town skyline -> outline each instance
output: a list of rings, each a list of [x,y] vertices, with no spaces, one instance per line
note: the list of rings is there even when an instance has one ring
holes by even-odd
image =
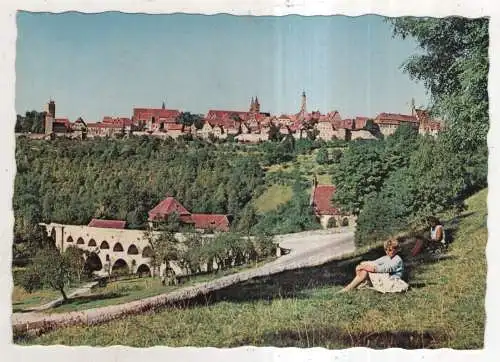
[[[58,102],[58,114],[73,120],[79,117],[96,122],[106,116],[130,116],[130,108],[141,107],[161,108],[163,101],[168,109],[176,109],[203,115],[210,109],[247,110],[250,97],[257,96],[261,104],[261,110],[275,115],[296,113],[300,108],[300,95],[304,90],[308,96],[308,111],[330,112],[337,109],[345,119],[360,116],[373,117],[381,112],[408,113],[412,97],[419,108],[429,104],[423,86],[409,79],[399,68],[405,59],[414,52],[415,43],[392,39],[389,25],[380,16],[344,17],[241,17],[226,15],[155,15],[110,13],[94,14],[40,14],[21,12],[17,15],[18,30],[17,57],[16,110],[18,114],[42,109],[49,98]]]

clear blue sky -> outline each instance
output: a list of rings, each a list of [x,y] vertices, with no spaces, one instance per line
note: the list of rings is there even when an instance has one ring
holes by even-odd
[[[300,105],[300,96],[303,89],[308,95],[308,110],[319,110],[324,113],[337,109],[344,118],[360,115],[373,116],[382,111],[408,113],[410,99],[414,97],[417,105],[426,105],[428,101],[423,85],[414,82],[399,68],[406,58],[418,50],[412,40],[393,39],[390,25],[377,16],[349,17],[340,16],[324,17],[240,17],[228,15],[207,16],[178,14],[164,15],[125,14],[115,12],[98,14],[65,13],[61,14],[17,13],[18,37],[16,61],[16,112],[23,114],[28,110],[41,110],[51,96],[56,102],[56,116],[98,121],[104,116],[130,116],[134,107],[160,107],[165,98],[167,107],[204,114],[209,109],[247,110],[252,96],[258,95],[262,110],[276,114],[298,112]]]

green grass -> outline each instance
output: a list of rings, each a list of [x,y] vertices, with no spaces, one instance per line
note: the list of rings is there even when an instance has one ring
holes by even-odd
[[[68,302],[52,308],[42,311],[45,313],[58,313],[76,311],[119,304],[142,299],[173,291],[179,288],[213,280],[228,275],[259,266],[274,259],[269,257],[268,259],[249,265],[243,265],[220,271],[215,273],[203,274],[190,277],[186,282],[175,286],[162,286],[160,278],[140,278],[112,281],[104,287],[95,287],[89,292],[76,297],[70,298]],[[51,290],[42,290],[31,293],[27,293],[21,287],[15,286],[13,296],[13,312],[22,312],[51,301],[61,297],[59,292]]]
[[[22,287],[14,285],[13,289],[11,299],[12,300],[13,312],[18,312],[28,310],[32,308],[40,306],[58,298],[61,297],[61,293],[57,291],[53,290],[41,290],[30,293],[26,292]]]
[[[241,283],[206,297],[206,302],[199,302],[188,308],[170,308],[155,314],[132,316],[98,326],[61,329],[31,340],[19,341],[24,344],[55,344],[104,346],[118,344],[142,347],[158,345],[232,347],[245,345],[344,348],[356,346],[418,348],[442,348],[475,349],[483,347],[485,320],[484,302],[486,285],[486,265],[485,250],[487,239],[486,216],[486,189],[468,199],[468,209],[458,221],[453,241],[446,256],[438,260],[427,256],[416,259],[408,258],[407,251],[412,245],[404,246],[403,255],[408,271],[411,288],[406,294],[382,295],[370,290],[355,291],[349,294],[336,293],[352,276],[354,267],[360,259],[373,259],[382,253],[377,247],[363,254],[328,263],[322,266],[286,272]]]
[[[280,205],[283,204],[292,199],[293,195],[293,191],[291,186],[283,185],[278,185],[274,184],[267,188],[262,195],[259,196],[255,201],[255,206],[258,213],[263,213],[274,210]]]

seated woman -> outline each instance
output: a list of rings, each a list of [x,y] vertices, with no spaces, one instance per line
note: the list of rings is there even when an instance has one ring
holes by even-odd
[[[398,292],[402,292],[408,290],[408,285],[402,278],[404,268],[402,258],[397,254],[399,250],[399,242],[394,239],[384,242],[384,247],[386,255],[373,261],[361,262],[356,268],[356,276],[351,283],[341,290],[341,292],[348,292],[359,286],[364,282],[371,282],[373,288],[381,293]]]
[[[425,241],[420,239],[416,241],[415,246],[412,251],[412,255],[415,256],[419,254],[425,246],[426,247],[432,250],[439,249],[446,246],[446,237],[444,227],[440,221],[436,217],[432,216],[428,218],[428,222],[430,227],[430,239]]]
[[[432,216],[427,220],[429,220],[429,224],[431,228],[430,233],[430,237],[431,237],[430,241],[435,243],[439,243],[442,245],[446,245],[446,237],[443,225],[442,224],[437,218]]]

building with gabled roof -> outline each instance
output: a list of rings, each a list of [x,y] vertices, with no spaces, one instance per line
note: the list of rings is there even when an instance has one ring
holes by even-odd
[[[122,220],[115,220],[97,219],[93,218],[88,225],[90,227],[102,228],[119,229],[125,229],[126,225],[126,221]]]
[[[400,125],[404,124],[408,124],[415,129],[419,129],[419,121],[415,115],[408,115],[382,112],[373,120],[378,126],[381,132],[384,136],[388,136],[393,134]]]
[[[341,212],[339,208],[335,207],[332,200],[337,188],[333,185],[318,185],[316,176],[313,181],[313,185],[311,193],[310,204],[314,214],[318,219],[323,228],[327,228],[341,226],[351,226],[355,225],[355,219],[353,215],[347,215]]]
[[[199,213],[193,214],[186,209],[178,200],[173,197],[168,197],[163,200],[151,210],[148,212],[148,219],[152,227],[156,223],[166,219],[170,215],[177,213],[180,222],[184,224],[191,225],[197,230],[202,231],[223,231],[221,232],[229,231],[231,220],[231,215],[215,214],[201,214]]]

